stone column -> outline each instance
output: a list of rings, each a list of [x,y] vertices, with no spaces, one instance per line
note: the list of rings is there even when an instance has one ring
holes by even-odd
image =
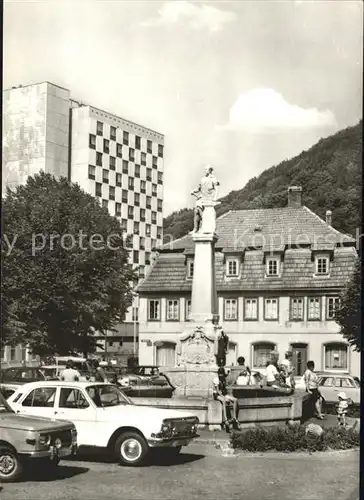
[[[215,277],[215,252],[214,247],[218,237],[214,234],[209,234],[197,233],[192,236],[195,244],[194,269],[192,287],[191,314],[191,321],[202,325],[207,324],[217,324],[218,320],[218,308]]]
[[[204,201],[204,209],[202,223],[200,231],[193,234],[193,240],[195,244],[194,269],[192,288],[191,313],[191,322],[206,327],[206,333],[210,334],[214,333],[213,325],[217,325],[219,320],[218,309],[218,304],[215,277],[215,244],[218,238],[215,232],[216,222],[215,206],[217,202],[210,201]]]
[[[215,232],[216,226],[215,201],[211,199],[202,199],[203,211],[201,227],[192,236],[195,246],[193,279],[192,284],[191,310],[190,321],[186,323],[183,334],[181,334],[177,348],[177,366],[163,371],[170,377],[172,384],[176,387],[175,396],[183,396],[208,398],[212,396],[212,382],[217,372],[215,356],[216,350],[216,331],[219,319],[215,275],[215,244],[218,238]]]

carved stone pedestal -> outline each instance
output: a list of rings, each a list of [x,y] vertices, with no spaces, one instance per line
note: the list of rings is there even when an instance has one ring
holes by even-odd
[[[214,332],[214,326],[211,324],[205,327],[199,326],[192,327],[190,331],[180,337],[177,353],[178,358],[176,367],[163,370],[170,379],[172,384],[176,387],[175,397],[185,396],[196,397],[212,397],[212,385],[213,379],[217,374],[217,368],[215,360],[216,344]],[[205,333],[205,329],[210,330],[209,334]]]

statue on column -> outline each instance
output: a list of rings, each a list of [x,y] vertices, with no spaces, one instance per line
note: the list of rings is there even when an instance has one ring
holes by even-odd
[[[194,228],[192,233],[198,232],[201,228],[204,207],[204,203],[210,201],[217,202],[218,192],[218,188],[220,184],[213,172],[213,167],[209,165],[205,167],[205,173],[196,189],[191,192],[191,195],[195,196],[196,200],[194,212]]]

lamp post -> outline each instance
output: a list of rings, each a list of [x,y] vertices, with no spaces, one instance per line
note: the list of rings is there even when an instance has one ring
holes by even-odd
[[[133,304],[133,353],[134,359],[136,356],[136,347],[137,327],[137,319],[139,303],[139,297],[137,293],[133,292],[133,299],[134,297]]]

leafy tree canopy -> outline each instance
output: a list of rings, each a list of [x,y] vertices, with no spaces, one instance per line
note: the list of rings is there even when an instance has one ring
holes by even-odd
[[[341,332],[346,340],[358,351],[362,351],[363,349],[361,330],[362,311],[361,308],[361,266],[360,261],[357,261],[356,267],[352,276],[343,294],[339,310],[335,314],[335,319],[341,328]]]
[[[136,278],[128,259],[129,252],[125,246],[120,225],[96,199],[65,179],[58,180],[48,174],[41,173],[29,178],[25,186],[20,186],[13,191],[8,190],[3,201],[2,272],[2,330],[1,343],[15,345],[20,343],[29,345],[33,353],[41,355],[59,353],[64,355],[74,352],[91,352],[97,347],[93,335],[95,331],[102,332],[113,329],[122,319],[132,300],[131,282]]]
[[[251,179],[242,189],[233,191],[226,196],[220,199],[221,203],[216,209],[217,217],[231,210],[266,208],[279,208],[287,205],[287,188],[291,185],[301,185],[303,190],[303,203],[325,220],[325,210],[332,210],[333,224],[336,229],[346,234],[356,235],[356,229],[360,227],[361,195],[361,162],[362,140],[362,121],[357,126],[350,127],[320,141],[308,150],[291,159],[283,162],[266,170],[260,175]],[[193,228],[193,209],[183,209],[173,213],[164,219],[164,237],[166,242],[182,237]]]

